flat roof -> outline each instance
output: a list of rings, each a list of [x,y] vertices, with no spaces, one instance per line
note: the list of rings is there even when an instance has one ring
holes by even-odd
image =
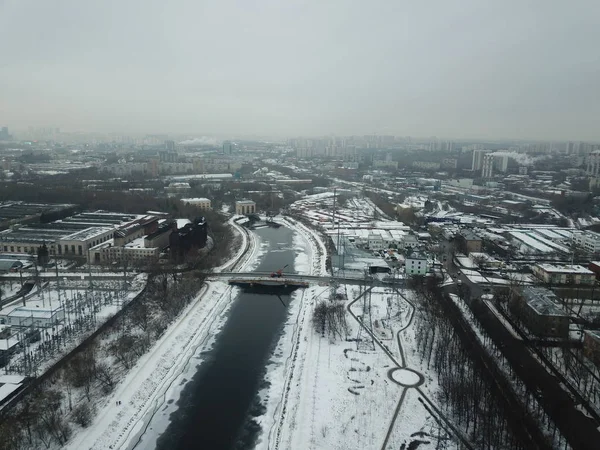
[[[599,341],[600,341],[600,331],[596,330],[584,330],[584,333],[586,333],[593,337],[595,339]]]
[[[56,314],[62,310],[62,308],[54,309],[55,310],[39,308],[18,307],[9,313],[8,312],[7,316],[12,317],[22,317],[45,318],[52,318]]]
[[[114,239],[110,239],[106,241],[96,245],[97,246],[90,247],[90,250],[99,250],[104,248],[113,247],[114,247]]]
[[[481,240],[481,237],[476,234],[471,230],[462,230],[461,233],[460,233],[465,240]]]
[[[75,241],[79,240],[83,241],[104,233],[109,232],[114,230],[114,228],[104,227],[92,227],[79,231],[63,237],[61,240]]]
[[[546,263],[537,264],[538,268],[539,267],[543,270],[549,273],[562,273],[585,274],[594,275],[594,272],[580,265],[558,265]]]
[[[427,259],[425,255],[424,255],[420,253],[414,252],[413,253],[405,257],[407,258],[404,259],[409,260],[409,259],[416,260],[425,260]]]
[[[210,202],[210,199],[206,198],[182,198],[181,201],[184,202],[191,202],[189,203],[196,202]]]
[[[126,248],[145,248],[144,245],[144,243],[146,236],[142,236],[142,237],[137,238],[130,242],[125,245]]]
[[[8,397],[16,390],[22,385],[20,384],[16,384],[6,383],[8,384],[4,384],[0,385],[0,401],[3,400]]]
[[[527,305],[534,310],[537,314],[547,316],[557,316],[568,317],[568,315],[557,302],[558,298],[553,292],[545,288],[528,286],[523,289],[523,294]]]

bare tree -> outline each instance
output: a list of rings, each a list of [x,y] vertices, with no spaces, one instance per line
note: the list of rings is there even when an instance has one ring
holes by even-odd
[[[11,414],[6,414],[0,422],[0,450],[18,450],[24,447],[24,443],[22,425],[17,418]]]
[[[68,369],[67,376],[68,380],[74,387],[83,388],[87,399],[91,402],[91,394],[92,384],[95,378],[96,372],[96,354],[94,346],[88,346],[86,349],[76,355],[69,361],[67,371]]]
[[[115,384],[115,376],[113,368],[109,364],[105,362],[101,362],[96,365],[95,372],[95,377],[100,383],[103,389],[104,393],[108,393],[114,388]]]
[[[80,403],[73,409],[72,416],[73,422],[85,428],[91,423],[93,414],[93,409],[89,403]]]

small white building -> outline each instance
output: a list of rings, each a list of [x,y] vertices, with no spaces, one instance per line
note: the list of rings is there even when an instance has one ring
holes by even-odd
[[[419,243],[418,237],[412,234],[406,234],[403,239],[402,242],[402,247],[405,248],[413,248],[418,247]]]
[[[237,216],[238,215],[245,215],[252,214],[256,213],[256,204],[254,201],[248,200],[239,200],[241,201],[236,201],[235,206]]]
[[[368,246],[370,250],[381,250],[385,248],[387,248],[387,246],[383,238],[380,234],[369,234],[368,239]]]
[[[593,285],[596,279],[595,273],[580,265],[535,264],[532,269],[533,274],[539,279],[546,283],[557,285],[565,284],[586,285]]]
[[[182,198],[181,200],[184,204],[188,204],[196,207],[200,209],[201,210],[207,210],[211,209],[211,200],[207,198]]]
[[[20,306],[5,313],[0,316],[0,323],[14,327],[51,327],[54,325],[58,324],[64,320],[64,309],[60,308],[55,309],[47,308],[31,308],[24,306]]]
[[[418,253],[414,252],[405,258],[405,273],[408,275],[424,275],[428,272],[428,268],[427,259],[425,255]]]
[[[494,270],[499,269],[502,265],[502,261],[499,260],[483,252],[471,252],[468,257],[472,262],[475,267],[479,267],[481,268]]]

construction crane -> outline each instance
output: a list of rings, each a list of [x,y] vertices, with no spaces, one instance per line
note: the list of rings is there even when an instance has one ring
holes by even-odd
[[[288,267],[288,264],[286,264],[286,265],[279,269],[275,272],[272,272],[271,275],[272,278],[281,278],[283,274],[284,269]]]

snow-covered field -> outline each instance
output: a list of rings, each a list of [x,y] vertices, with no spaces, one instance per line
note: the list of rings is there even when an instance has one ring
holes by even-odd
[[[284,330],[269,363],[266,379],[270,384],[260,394],[267,411],[260,419],[262,430],[257,449],[333,449],[414,448],[421,441],[422,448],[458,448],[447,432],[446,418],[434,418],[430,412],[435,407],[434,394],[438,386],[435,378],[420,361],[411,345],[414,340],[414,332],[411,328],[413,308],[409,300],[410,291],[399,292],[377,288],[371,292],[369,304],[372,316],[367,324],[363,308],[366,304],[362,299],[351,305],[361,294],[359,286],[342,285],[336,289],[346,300],[341,300],[348,309],[348,331],[344,339],[325,337],[315,331],[311,320],[314,307],[319,301],[330,299],[331,287],[315,286],[296,292]],[[294,240],[298,253],[296,266],[309,269],[311,274],[324,273],[324,260],[321,267],[321,242],[313,231],[294,223],[294,227],[305,239]]]

